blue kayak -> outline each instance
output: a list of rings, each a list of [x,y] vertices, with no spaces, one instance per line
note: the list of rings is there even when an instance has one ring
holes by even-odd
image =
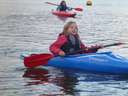
[[[101,73],[119,74],[128,74],[128,59],[125,58],[121,56],[113,54],[112,52],[100,52],[102,53],[97,53],[83,54],[71,55],[63,57],[55,57],[49,60],[47,66],[51,66],[60,68],[69,69],[76,69],[78,70],[91,72],[96,73],[96,72]]]

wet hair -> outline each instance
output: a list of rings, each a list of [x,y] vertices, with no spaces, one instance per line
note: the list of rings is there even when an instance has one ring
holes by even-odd
[[[67,22],[64,26],[63,30],[61,34],[66,35],[64,36],[68,36],[69,35],[68,31],[67,31],[70,26],[70,25],[75,24],[77,23],[73,21],[68,21],[70,22]],[[78,32],[78,27],[77,30]],[[77,33],[77,35],[78,35],[78,34]]]

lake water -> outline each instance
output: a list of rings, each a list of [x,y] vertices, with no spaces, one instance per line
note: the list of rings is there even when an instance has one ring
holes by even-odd
[[[46,0],[0,0],[0,61],[0,95],[3,96],[100,96],[98,95],[105,96],[127,96],[128,92],[128,76],[110,75],[105,75],[88,73],[75,71],[63,70],[50,67],[45,67],[45,68],[29,70],[25,68],[21,59],[20,60],[20,55],[25,52],[31,52],[38,53],[49,52],[48,48],[51,43],[55,40],[57,36],[62,30],[63,26],[67,21],[72,20],[76,21],[79,27],[79,33],[83,42],[88,45],[99,44],[106,44],[118,42],[122,42],[127,43],[123,45],[106,48],[98,51],[112,51],[115,53],[128,58],[128,17],[128,0],[93,0],[93,6],[86,6],[86,0],[67,0],[68,5],[75,7],[83,7],[84,11],[77,14],[76,18],[70,18],[62,19],[64,18],[59,18],[51,14],[51,10],[55,9],[55,6],[45,4]],[[59,0],[49,0],[49,2],[59,3]]]

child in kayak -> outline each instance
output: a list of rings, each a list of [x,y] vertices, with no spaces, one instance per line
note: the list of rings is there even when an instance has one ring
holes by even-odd
[[[62,11],[73,10],[71,8],[67,7],[67,5],[65,1],[63,0],[59,3],[61,4],[57,7],[57,11]]]
[[[78,28],[76,22],[71,21],[66,24],[65,25],[63,30],[62,33],[60,33],[56,41],[51,45],[49,49],[50,49],[50,50],[55,56],[59,55],[61,56],[65,56],[67,54],[79,51],[80,50],[85,50],[81,53],[87,53],[96,52],[101,46],[96,45],[94,46],[88,47],[84,45],[80,39],[80,37],[78,33]]]

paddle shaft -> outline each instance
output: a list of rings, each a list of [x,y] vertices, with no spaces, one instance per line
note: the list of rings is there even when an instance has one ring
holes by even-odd
[[[108,47],[119,45],[123,44],[125,43],[114,43],[112,44],[104,45],[103,48]]]
[[[83,52],[87,50],[95,50],[102,49],[102,48],[114,46],[124,44],[122,43],[114,43],[112,44],[104,45],[101,47],[94,48],[96,47],[92,48],[84,49],[80,49],[80,50],[74,52],[70,52],[65,55],[70,55],[78,53]]]

